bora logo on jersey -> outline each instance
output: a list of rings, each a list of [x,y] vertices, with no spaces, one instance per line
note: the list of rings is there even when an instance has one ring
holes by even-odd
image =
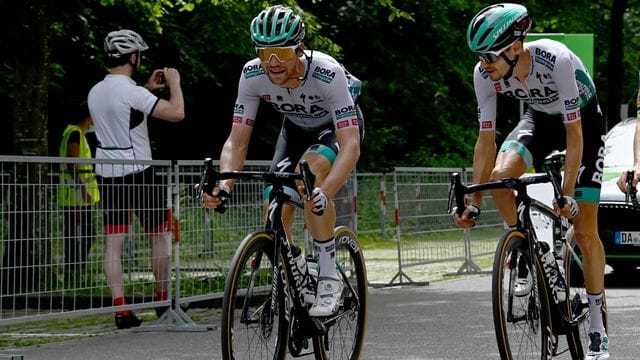
[[[313,72],[312,77],[316,78],[317,79],[326,83],[331,83],[335,77],[336,75],[334,71],[324,68],[317,66],[316,66]]]

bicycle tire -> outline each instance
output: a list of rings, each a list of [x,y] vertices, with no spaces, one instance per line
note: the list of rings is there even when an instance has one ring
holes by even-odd
[[[323,336],[317,336],[313,338],[314,351],[316,360],[355,360],[360,359],[362,354],[366,330],[367,304],[367,291],[368,286],[365,263],[363,253],[356,235],[349,228],[341,226],[335,229],[336,249],[336,263],[338,264],[340,273],[344,275],[343,281],[345,284],[339,309],[335,316],[329,317],[330,321],[324,322],[328,332]]]
[[[507,360],[516,359],[550,359],[553,353],[551,312],[548,301],[549,297],[541,266],[536,257],[531,259],[527,240],[522,232],[517,230],[510,230],[502,236],[497,247],[494,260],[492,287],[493,314],[496,337],[501,359]],[[514,288],[516,279],[519,271],[525,272],[525,268],[529,275],[530,289],[527,294],[516,296]]]
[[[267,311],[270,307],[273,279],[273,260],[274,244],[273,237],[265,232],[256,232],[249,235],[243,240],[238,248],[230,265],[228,276],[226,280],[221,317],[221,340],[223,360],[232,360],[272,359],[277,360],[285,358],[289,332],[289,325],[282,277],[279,277],[277,283],[278,299],[273,316],[272,326],[266,325]],[[242,323],[241,316],[248,320]]]

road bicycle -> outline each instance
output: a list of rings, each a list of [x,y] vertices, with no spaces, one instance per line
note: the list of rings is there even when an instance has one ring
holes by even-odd
[[[303,181],[306,195],[309,200],[315,179],[306,162],[300,162],[301,173],[240,171],[218,172],[213,169],[211,160],[207,158],[200,188],[209,193],[220,179],[240,179],[262,181],[272,186],[264,228],[246,236],[239,246],[231,262],[225,286],[221,318],[222,355],[224,360],[282,359],[314,355],[317,360],[360,359],[363,349],[366,324],[367,296],[367,277],[363,253],[355,233],[347,227],[340,226],[335,229],[336,249],[336,267],[344,285],[338,310],[334,315],[320,318],[310,317],[308,311],[311,305],[304,300],[303,289],[304,280],[295,267],[294,255],[281,218],[283,206],[288,203],[303,209],[303,202],[295,200],[284,191],[284,184],[293,180]],[[309,267],[317,263],[314,257],[307,256]],[[313,350],[308,349],[311,341]]]
[[[465,195],[480,191],[499,189],[511,189],[516,192],[517,214],[517,227],[506,231],[499,241],[494,257],[492,287],[493,316],[497,342],[501,359],[550,359],[569,350],[572,359],[583,359],[588,346],[589,307],[584,287],[571,287],[573,273],[580,272],[574,275],[582,279],[582,264],[570,222],[556,213],[549,205],[528,196],[528,186],[551,182],[555,199],[561,207],[565,204],[561,191],[561,171],[564,161],[564,152],[555,152],[544,158],[545,173],[517,178],[508,178],[481,184],[463,185],[459,173],[452,173],[448,212],[456,211],[460,216],[465,208]],[[544,264],[541,244],[544,240],[549,244],[557,263],[556,272]],[[565,283],[564,295],[552,286],[556,281]],[[566,342],[560,340],[564,335]],[[451,208],[455,202],[456,208]]]

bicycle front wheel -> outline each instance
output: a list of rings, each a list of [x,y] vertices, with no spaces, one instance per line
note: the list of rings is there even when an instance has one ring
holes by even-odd
[[[246,237],[239,247],[230,265],[229,273],[226,282],[222,307],[221,338],[223,360],[284,359],[287,347],[289,323],[287,319],[283,282],[279,276],[276,280],[277,286],[276,302],[272,305],[273,269],[273,262],[274,242],[272,236],[263,232],[257,232]]]
[[[338,311],[334,316],[324,319],[323,323],[327,329],[326,335],[319,337],[314,337],[313,341],[316,360],[355,360],[360,359],[362,354],[366,327],[367,299],[367,289],[368,285],[364,258],[362,250],[356,236],[349,228],[341,226],[335,229],[336,251],[336,263],[344,284],[344,287]]]
[[[492,289],[493,313],[496,336],[501,359],[509,360],[514,359],[547,359],[551,357],[551,317],[547,291],[539,262],[532,258],[528,248],[528,242],[521,231],[513,230],[506,233],[499,242],[494,259]]]

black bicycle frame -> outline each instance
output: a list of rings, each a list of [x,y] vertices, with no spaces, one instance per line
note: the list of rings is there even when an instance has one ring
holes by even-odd
[[[451,184],[448,210],[450,214],[455,199],[456,211],[461,216],[466,207],[465,200],[465,195],[480,191],[500,189],[511,189],[516,191],[517,217],[517,229],[523,233],[528,241],[528,248],[530,259],[537,258],[540,263],[539,245],[529,211],[532,203],[537,203],[536,208],[547,210],[547,206],[530,197],[527,192],[527,185],[551,182],[554,192],[554,197],[560,208],[564,206],[565,200],[562,195],[560,182],[562,177],[560,172],[563,155],[556,152],[545,159],[545,174],[531,176],[520,178],[507,178],[496,181],[480,184],[474,184],[466,186],[461,183],[460,173],[451,173]],[[586,314],[574,320],[568,320],[564,302],[554,302],[554,297],[550,294],[550,302],[556,306],[557,312],[561,314],[562,324],[568,327],[576,327]],[[554,227],[563,225],[557,222],[562,221],[553,213],[548,213],[549,217],[554,219]],[[513,321],[518,321],[511,316],[511,299],[509,299],[507,318]],[[543,272],[547,288],[550,288],[549,275]],[[538,280],[531,276],[535,286]],[[557,274],[564,280],[562,274]]]
[[[211,159],[205,159],[205,171],[199,185],[200,191],[211,193],[217,181],[227,179],[250,179],[264,181],[272,185],[269,197],[269,202],[265,224],[263,230],[271,235],[274,240],[272,288],[267,318],[261,319],[267,328],[271,328],[278,298],[278,283],[281,279],[284,285],[286,279],[290,279],[289,287],[292,291],[292,303],[296,316],[313,324],[313,330],[316,335],[322,335],[327,331],[322,322],[309,316],[305,306],[302,294],[302,286],[303,280],[298,272],[293,272],[294,260],[290,245],[282,220],[282,208],[285,203],[301,208],[305,207],[302,203],[294,200],[284,191],[284,183],[288,180],[302,180],[305,186],[305,196],[310,199],[316,176],[310,171],[308,163],[304,161],[300,162],[300,173],[258,172],[245,171],[241,172],[218,172],[214,170]],[[241,321],[252,322],[247,313],[248,306],[251,296],[250,291],[245,298],[242,312]],[[257,258],[254,271],[258,268],[261,258]],[[279,254],[286,262],[281,268]],[[215,209],[220,213],[226,210],[223,206]],[[252,270],[250,284],[254,282],[255,274]],[[281,273],[281,269],[284,269],[286,273]]]

